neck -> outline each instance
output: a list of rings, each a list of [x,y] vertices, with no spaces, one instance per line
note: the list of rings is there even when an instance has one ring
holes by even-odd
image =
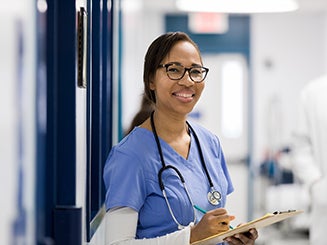
[[[186,119],[182,120],[172,120],[171,118],[167,122],[167,117],[160,117],[160,112],[159,114],[153,113],[153,121],[152,130],[155,130],[158,136],[162,138],[166,142],[178,153],[187,160],[190,144],[190,136],[188,133],[187,128]]]
[[[155,111],[153,115],[153,119],[157,133],[162,137],[163,136],[169,136],[176,137],[185,135],[186,132],[187,134],[187,130],[186,117],[176,117],[165,115],[164,114],[157,111]]]

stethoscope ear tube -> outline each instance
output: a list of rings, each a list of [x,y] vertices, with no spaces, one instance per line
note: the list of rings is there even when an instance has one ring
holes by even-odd
[[[186,122],[190,130],[191,129],[192,131],[197,144],[200,155],[201,161],[201,163],[207,177],[210,187],[211,188],[213,188],[213,183],[212,181],[209,173],[207,167],[206,167],[204,158],[201,146],[200,147],[200,142],[198,137],[191,125],[187,122]]]

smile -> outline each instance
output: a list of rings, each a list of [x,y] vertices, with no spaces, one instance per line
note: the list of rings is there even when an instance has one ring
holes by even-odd
[[[179,97],[188,98],[194,97],[194,94],[190,94],[180,93],[174,93],[172,94]]]

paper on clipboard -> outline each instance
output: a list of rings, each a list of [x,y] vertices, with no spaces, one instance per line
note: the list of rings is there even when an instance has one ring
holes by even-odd
[[[284,220],[304,212],[300,210],[287,210],[289,211],[276,212],[272,213],[268,213],[261,217],[253,220],[240,226],[236,227],[235,228],[204,239],[193,243],[190,245],[214,245],[218,243],[223,242],[223,239],[234,235],[240,233],[246,232],[252,228],[254,228],[258,229]]]

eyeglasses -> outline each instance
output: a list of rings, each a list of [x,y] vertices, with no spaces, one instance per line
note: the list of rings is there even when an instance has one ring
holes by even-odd
[[[167,64],[161,64],[160,63],[159,68],[166,68],[166,72],[168,77],[172,80],[179,80],[183,78],[186,72],[187,70],[189,75],[189,76],[192,81],[198,83],[202,82],[206,77],[209,70],[208,68],[198,66],[187,68],[179,64],[173,63],[169,63]]]

